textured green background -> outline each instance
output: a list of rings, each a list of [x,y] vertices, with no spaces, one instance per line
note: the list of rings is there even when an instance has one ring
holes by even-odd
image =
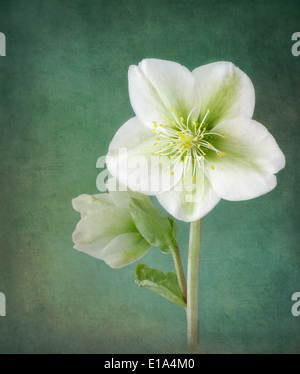
[[[292,34],[299,31],[300,4],[298,0],[269,1],[131,0],[14,1],[0,2],[0,29],[7,37],[7,57],[0,57],[0,171],[1,179],[0,202],[0,289],[7,297],[7,317],[0,317],[0,353],[179,353],[185,350],[186,323],[184,310],[134,283],[134,265],[114,271],[103,263],[73,249],[71,235],[80,216],[72,209],[71,199],[82,193],[97,193],[96,178],[101,170],[96,168],[97,158],[106,154],[111,139],[118,128],[133,115],[128,96],[127,75],[128,66],[150,57],[176,61],[192,69],[204,64],[221,60],[232,61],[250,76],[256,89],[256,106],[254,118],[265,125],[274,136],[286,156],[287,167],[278,174],[278,187],[270,193],[254,200],[239,202],[221,201],[214,210],[203,219],[200,286],[200,353],[298,353],[300,346],[300,317],[296,318],[291,314],[292,294],[300,291],[299,204],[299,178],[300,58],[292,55]],[[174,270],[170,257],[153,248],[143,260],[148,265],[165,271]],[[184,267],[187,263],[188,224],[179,222],[181,247]]]

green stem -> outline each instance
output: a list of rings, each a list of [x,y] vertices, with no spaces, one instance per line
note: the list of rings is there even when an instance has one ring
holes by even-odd
[[[170,247],[172,254],[179,284],[179,285],[183,298],[184,301],[187,302],[187,287],[184,273],[181,260],[180,255],[179,249],[177,245],[172,245],[168,246]]]
[[[198,344],[198,298],[199,278],[200,256],[201,225],[201,219],[195,222],[191,222],[190,227],[190,237],[189,248],[188,263],[187,286],[187,338],[188,346],[191,351],[195,350]]]

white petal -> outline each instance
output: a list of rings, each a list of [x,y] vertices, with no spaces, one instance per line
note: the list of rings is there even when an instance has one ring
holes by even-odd
[[[228,118],[241,117],[251,118],[253,114],[255,103],[255,92],[252,82],[246,74],[233,64],[229,62],[216,62],[199,67],[192,72],[196,79],[200,88],[201,96],[201,111],[200,116],[201,120],[209,109],[210,112],[206,121],[211,128]]]
[[[81,252],[83,252],[89,255],[98,259],[102,259],[102,250],[114,239],[114,235],[109,235],[98,238],[94,241],[90,243],[82,243],[84,244],[76,243],[74,246],[74,248]]]
[[[195,221],[201,218],[211,211],[220,200],[220,198],[216,193],[204,173],[203,168],[198,170],[196,177],[196,184],[192,184],[191,179],[187,178],[185,183],[180,182],[169,191],[158,195],[157,198],[161,205],[174,217],[182,221],[191,222]]]
[[[114,177],[109,179],[108,178],[107,184],[106,184],[109,191],[109,195],[116,206],[123,207],[128,207],[128,199],[135,198],[143,201],[151,205],[152,205],[150,198],[148,196],[138,192],[130,190],[128,187],[122,184]]]
[[[78,223],[72,237],[73,241],[76,245],[89,244],[107,236],[108,238],[115,237],[121,234],[129,232],[138,232],[132,220],[129,210],[125,208],[112,206],[113,207],[104,208],[91,213],[82,218]],[[102,248],[98,249],[102,251]]]
[[[173,165],[166,173],[165,171],[173,161],[166,156],[160,157],[156,155],[151,156],[152,153],[157,151],[157,147],[154,146],[156,135],[149,129],[141,123],[136,116],[124,124],[116,133],[110,145],[106,161],[109,172],[115,177],[124,185],[128,186],[132,190],[147,194],[152,195],[168,190],[181,178],[182,172],[182,165],[178,165],[173,170]],[[175,173],[170,176],[170,169]]]
[[[200,102],[200,95],[199,88],[193,75],[188,69],[177,63],[168,61],[153,59],[145,59],[137,66],[130,66],[128,75],[129,79],[129,93],[132,106],[137,116],[149,128],[153,127],[152,121],[164,124],[168,124],[168,118],[172,118],[169,108],[173,110],[178,119],[181,116],[186,119],[194,107],[195,109],[190,117],[192,122],[198,118],[200,107],[195,108],[196,104]]]
[[[142,257],[146,255],[149,250],[151,245],[145,241],[141,235],[137,233],[127,233],[119,236],[113,239],[103,250],[101,254],[101,259],[105,261],[108,265],[115,269],[123,267],[132,263],[138,260]]]
[[[112,198],[109,193],[99,193],[101,194],[92,195],[96,198],[110,205],[115,205],[115,204]]]
[[[74,209],[79,212],[81,213],[81,217],[83,218],[84,217],[88,214],[103,208],[108,207],[115,204],[113,202],[109,197],[109,193],[104,193],[106,194],[99,194],[94,196],[86,194],[83,194],[72,200],[72,204]]]
[[[237,118],[224,121],[213,129],[216,133],[227,136],[227,139],[220,138],[213,143],[221,152],[227,153],[226,157],[219,157],[212,151],[207,155],[207,159],[212,163],[215,168],[214,170],[208,168],[206,173],[212,184],[216,192],[224,199],[237,201],[249,199],[257,197],[270,191],[276,186],[276,177],[272,174],[275,174],[285,166],[285,158],[273,137],[263,125],[251,119],[245,119]]]

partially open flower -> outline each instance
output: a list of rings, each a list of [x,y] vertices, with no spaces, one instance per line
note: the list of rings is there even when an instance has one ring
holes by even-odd
[[[121,127],[110,144],[107,160],[109,172],[130,188],[151,195],[156,195],[163,207],[177,219],[190,222],[198,220],[210,211],[221,199],[237,201],[255,198],[272,190],[276,185],[276,173],[285,166],[285,158],[273,137],[263,125],[252,119],[255,103],[255,94],[252,82],[247,75],[230,62],[218,62],[199,67],[192,72],[175,62],[152,59],[145,59],[137,66],[131,66],[129,70],[129,92],[131,103],[136,115]],[[139,168],[143,173],[137,189],[134,157],[139,163]],[[161,188],[154,188],[158,183]],[[126,156],[129,162],[124,162]],[[170,184],[164,183],[166,179]]]
[[[138,260],[148,252],[151,246],[143,237],[139,232],[132,218],[128,204],[131,198],[138,199],[151,205],[150,199],[146,196],[129,190],[130,191],[113,191],[96,195],[83,194],[72,200],[73,209],[81,213],[81,219],[77,225],[72,237],[76,249],[104,261],[113,268],[120,268],[130,264]]]

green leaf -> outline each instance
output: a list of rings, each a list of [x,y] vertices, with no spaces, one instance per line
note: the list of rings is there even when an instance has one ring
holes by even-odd
[[[157,247],[161,247],[174,242],[173,233],[172,235],[173,228],[170,222],[158,209],[151,205],[135,198],[128,199],[128,201],[130,212],[133,220],[137,228],[143,237],[152,245]]]
[[[172,254],[170,247],[167,245],[165,245],[160,248],[163,253],[168,254]]]
[[[177,238],[179,230],[179,227],[177,223],[173,217],[171,216],[170,216],[166,219],[168,219],[172,227],[173,244],[177,243]],[[172,252],[169,246],[170,245],[165,245],[161,247],[161,251],[166,254],[172,254]]]
[[[179,227],[177,223],[173,217],[171,216],[169,216],[168,219],[171,224],[172,228],[172,232],[173,236],[177,243],[177,238],[179,231]]]
[[[141,287],[147,288],[157,293],[165,298],[170,301],[186,309],[186,304],[183,299],[179,286],[177,276],[175,272],[170,272],[166,274],[162,271],[156,269],[152,269],[147,266],[143,264],[138,264],[135,271],[135,275],[137,279],[136,283]]]

